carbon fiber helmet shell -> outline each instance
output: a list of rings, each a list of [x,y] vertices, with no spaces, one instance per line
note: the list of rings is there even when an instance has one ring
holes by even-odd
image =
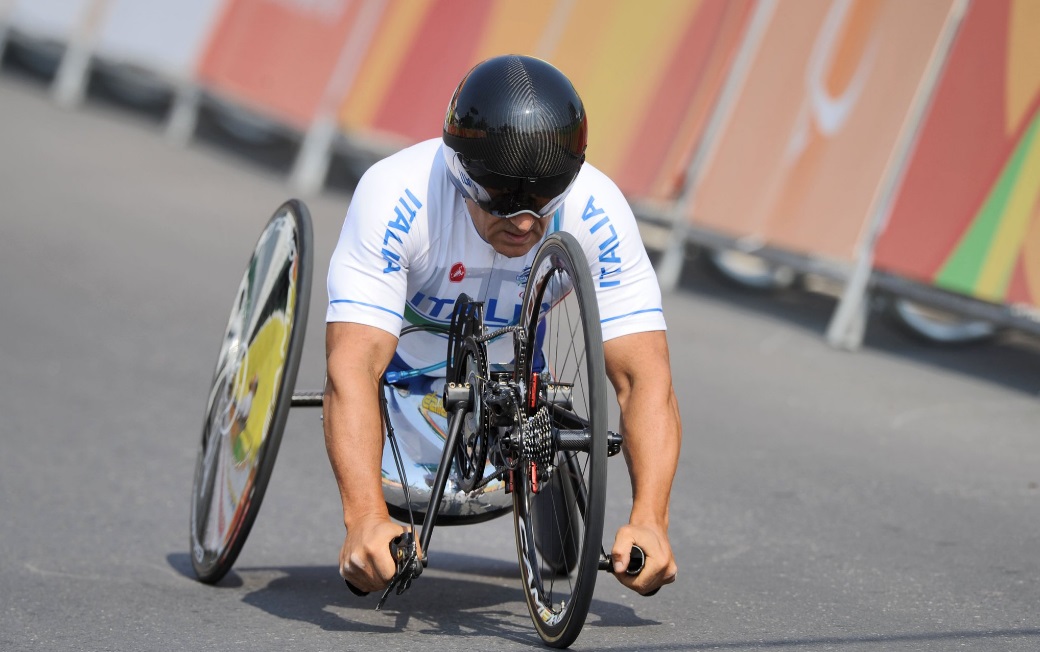
[[[518,55],[505,55],[483,61],[470,70],[457,87],[448,106],[443,127],[444,157],[449,177],[457,189],[487,212],[498,217],[507,217],[526,212],[542,217],[549,215],[561,205],[584,162],[587,143],[587,118],[582,101],[570,80],[555,67],[541,59]]]

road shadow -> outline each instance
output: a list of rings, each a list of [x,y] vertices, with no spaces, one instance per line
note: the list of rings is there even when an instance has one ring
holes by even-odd
[[[958,346],[929,344],[908,335],[879,309],[873,309],[869,320],[863,345],[865,349],[901,357],[946,371],[980,379],[1014,391],[1036,396],[1040,393],[1040,338],[1024,333],[1012,331],[1001,332],[993,340]],[[678,290],[735,306],[742,310],[766,315],[818,335],[823,340],[828,325],[837,305],[835,296],[805,290],[797,285],[787,289],[765,291],[742,288],[713,274],[696,251],[687,255]]]
[[[190,555],[185,552],[178,552],[176,553],[169,553],[166,558],[167,562],[173,570],[187,579],[195,581],[197,580],[192,564]],[[232,569],[219,581],[211,585],[220,588],[233,589],[243,586],[242,578],[237,575]]]
[[[857,650],[866,649],[890,650],[894,644],[921,644],[949,642],[951,647],[964,647],[970,649],[985,642],[994,643],[1011,639],[1040,639],[1040,629],[1024,628],[975,631],[966,630],[896,634],[883,634],[867,636],[786,638],[769,640],[763,639],[736,641],[715,641],[689,642],[640,645],[639,650],[669,651],[674,650],[787,650],[810,649],[842,649],[855,645]],[[632,650],[631,645],[617,648],[599,648]]]
[[[260,588],[245,592],[242,601],[279,618],[309,623],[327,631],[346,632],[393,633],[407,628],[414,632],[439,636],[468,637],[497,636],[538,648],[542,647],[528,616],[516,566],[503,560],[440,552],[424,574],[403,594],[390,596],[380,612],[374,612],[380,596],[374,593],[362,598],[354,596],[344,585],[335,566],[287,566],[234,568],[213,587],[224,590],[242,590],[243,586],[255,584],[249,576],[276,576]],[[590,628],[653,626],[659,622],[641,617],[630,606],[593,598],[586,624]],[[166,557],[170,566],[186,577],[194,577],[189,556],[185,553],[171,553]]]

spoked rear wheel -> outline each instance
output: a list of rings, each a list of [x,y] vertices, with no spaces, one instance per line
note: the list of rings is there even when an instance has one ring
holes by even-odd
[[[306,206],[294,200],[283,204],[275,213],[260,236],[240,284],[223,339],[207,403],[193,485],[190,529],[192,563],[199,581],[216,583],[229,571],[242,548],[258,512],[270,476],[291,403],[304,338],[311,277],[311,225]]]
[[[516,382],[524,388],[529,420],[513,480],[514,514],[517,547],[526,600],[537,631],[549,646],[564,648],[574,641],[583,627],[592,599],[601,549],[605,502],[607,458],[605,369],[598,307],[591,275],[584,255],[573,235],[559,233],[551,235],[537,252],[524,298],[521,321],[526,337],[518,353]]]

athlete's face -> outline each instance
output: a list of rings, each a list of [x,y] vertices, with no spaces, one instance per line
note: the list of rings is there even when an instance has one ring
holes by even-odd
[[[540,242],[548,226],[549,218],[538,218],[528,212],[509,218],[499,218],[484,211],[475,203],[467,198],[466,205],[475,227],[481,237],[493,247],[495,251],[507,257],[517,257],[525,255]]]

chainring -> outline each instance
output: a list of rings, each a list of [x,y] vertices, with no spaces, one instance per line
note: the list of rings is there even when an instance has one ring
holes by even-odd
[[[483,406],[482,396],[488,377],[488,369],[486,347],[473,336],[468,336],[463,341],[459,358],[459,367],[456,377],[470,386],[470,406],[464,420],[456,454],[456,464],[460,488],[465,491],[473,491],[482,479],[487,459],[489,431],[491,427],[487,411]]]

